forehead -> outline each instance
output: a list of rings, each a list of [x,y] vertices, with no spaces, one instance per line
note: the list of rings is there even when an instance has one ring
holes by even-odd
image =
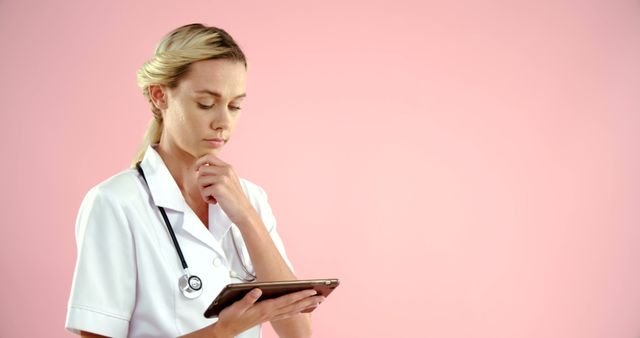
[[[210,60],[199,61],[191,64],[188,74],[181,80],[179,87],[184,90],[192,94],[196,91],[207,90],[220,93],[223,95],[233,97],[244,93],[246,86],[246,70],[244,64],[238,61],[225,59],[214,59]],[[200,95],[207,95],[202,92]]]

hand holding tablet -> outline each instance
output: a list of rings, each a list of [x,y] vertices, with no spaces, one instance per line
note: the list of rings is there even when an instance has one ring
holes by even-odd
[[[258,287],[263,292],[258,301],[275,298],[288,294],[299,291],[311,289],[316,290],[317,294],[326,298],[339,284],[339,279],[316,279],[312,280],[301,280],[248,283],[236,283],[227,285],[212,302],[203,315],[208,318],[217,317],[222,310],[228,306],[241,299],[250,291]],[[303,312],[312,312],[315,308],[311,309]]]

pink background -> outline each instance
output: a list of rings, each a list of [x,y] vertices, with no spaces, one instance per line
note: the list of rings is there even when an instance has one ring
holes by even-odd
[[[74,221],[81,199],[92,186],[127,167],[151,115],[135,83],[135,70],[149,58],[162,35],[181,24],[200,22],[224,27],[239,41],[249,58],[248,99],[235,136],[221,155],[240,175],[266,188],[290,256],[301,278],[341,277],[342,285],[314,315],[316,337],[377,337],[596,338],[640,337],[640,157],[640,4],[636,1],[359,1],[284,2],[32,1],[0,1],[2,148],[2,272],[0,337],[69,337],[63,328],[75,258]]]

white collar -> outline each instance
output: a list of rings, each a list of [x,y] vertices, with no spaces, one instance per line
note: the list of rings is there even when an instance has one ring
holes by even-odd
[[[156,205],[195,216],[194,212],[186,213],[188,206],[178,186],[166,165],[154,147],[154,145],[149,145],[140,164],[144,172],[153,201]],[[218,241],[220,241],[232,225],[231,221],[218,203],[208,205],[209,230]],[[198,226],[197,215],[194,220],[185,224],[185,230],[186,230],[202,240],[202,230],[207,231],[204,227]]]
[[[149,145],[141,162],[141,166],[144,172],[147,182],[148,187],[151,193],[153,201],[157,206],[179,211],[184,212],[186,208],[186,202],[177,184],[160,156],[153,146]]]

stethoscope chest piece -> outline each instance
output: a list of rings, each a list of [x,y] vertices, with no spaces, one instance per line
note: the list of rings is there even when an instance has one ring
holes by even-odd
[[[196,276],[186,274],[179,278],[179,287],[184,296],[190,299],[198,298],[202,293],[202,282],[200,278]]]

